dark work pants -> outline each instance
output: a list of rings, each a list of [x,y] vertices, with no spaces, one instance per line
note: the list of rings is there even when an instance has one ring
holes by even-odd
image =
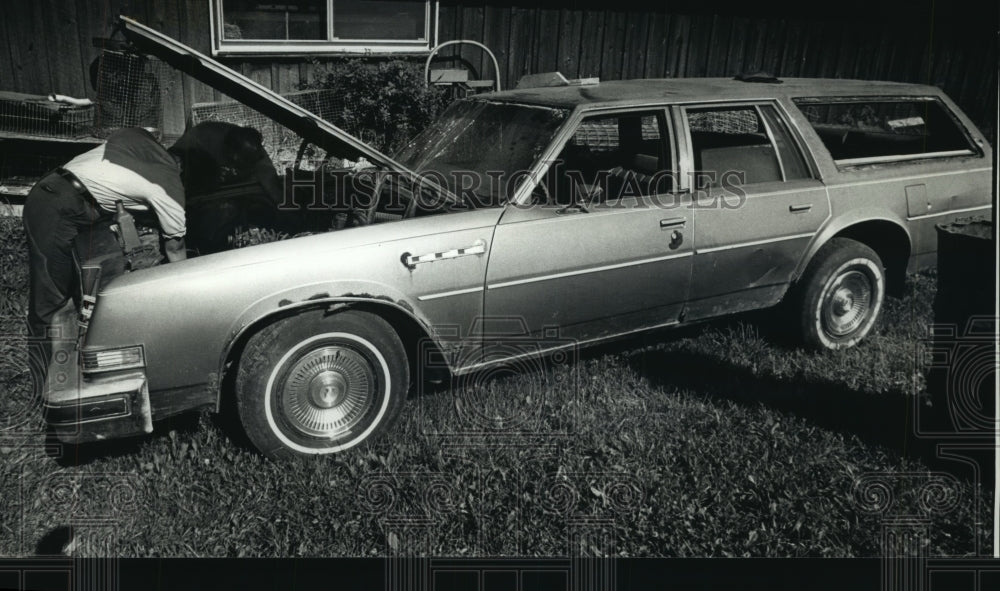
[[[26,199],[23,211],[23,221],[28,238],[30,295],[28,316],[29,342],[29,359],[34,366],[33,375],[44,378],[52,352],[51,335],[46,333],[56,313],[73,297],[79,297],[79,272],[74,243],[86,250],[91,229],[108,216],[95,205],[81,195],[64,179],[56,174],[47,174],[32,188]],[[64,334],[60,338],[75,338]],[[82,251],[85,258],[90,254]],[[40,381],[35,388],[42,387]]]

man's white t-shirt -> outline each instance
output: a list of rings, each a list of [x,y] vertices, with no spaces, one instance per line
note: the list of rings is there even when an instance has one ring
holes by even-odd
[[[186,230],[184,189],[181,180],[179,167],[171,154],[146,131],[140,128],[127,128],[112,133],[104,144],[78,156],[63,166],[78,178],[90,192],[101,208],[112,212],[116,210],[115,202],[121,200],[125,209],[140,212],[152,211],[156,215],[163,235],[168,238],[183,237]]]

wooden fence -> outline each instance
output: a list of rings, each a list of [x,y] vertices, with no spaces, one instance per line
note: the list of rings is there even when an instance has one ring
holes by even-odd
[[[506,89],[526,73],[558,70],[570,77],[600,76],[603,80],[648,77],[731,76],[744,71],[766,70],[778,76],[850,78],[927,83],[942,87],[992,139],[997,115],[997,47],[990,14],[985,25],[976,23],[975,15],[965,21],[911,18],[891,24],[880,18],[785,17],[773,12],[757,17],[705,12],[674,13],[652,8],[629,10],[503,6],[469,2],[457,6],[448,0],[440,5],[439,40],[470,39],[483,42],[495,52],[501,66],[500,79]],[[90,38],[106,36],[121,3],[108,0],[32,0],[28,2],[0,2],[0,89],[40,94],[54,91],[93,98],[86,69],[96,53]],[[145,0],[129,2],[125,12],[201,51],[209,52],[209,0]],[[222,61],[281,93],[294,90],[311,75],[315,64],[306,59],[228,58]],[[182,130],[191,103],[218,100],[218,94],[191,79],[176,77],[172,99],[164,105],[167,132]],[[466,59],[484,78],[493,78],[492,67],[477,49],[465,48],[450,53]]]
[[[779,77],[851,78],[932,84],[944,89],[992,139],[997,115],[997,52],[995,34],[982,25],[969,26],[976,18],[961,21],[911,20],[889,24],[880,19],[858,21],[841,18],[781,18],[774,16],[756,18],[718,14],[678,14],[644,11],[585,10],[479,6],[441,6],[441,38],[481,40],[494,51],[501,66],[501,80],[507,88],[526,73],[559,70],[569,77],[598,76],[602,79],[721,76],[730,77],[742,72],[765,70]],[[462,55],[489,79],[493,68],[476,49],[463,49]]]

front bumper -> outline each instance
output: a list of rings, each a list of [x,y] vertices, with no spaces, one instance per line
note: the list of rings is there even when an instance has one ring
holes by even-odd
[[[75,342],[54,349],[43,392],[43,411],[46,422],[61,441],[68,443],[79,443],[124,437],[152,432],[152,415],[150,405],[148,384],[143,369],[136,369],[85,376],[81,372]]]
[[[99,379],[80,379],[78,387],[57,392],[46,391],[43,409],[45,420],[60,440],[69,443],[79,443],[124,437],[153,432],[147,383],[143,373],[137,371],[119,376],[103,376]]]

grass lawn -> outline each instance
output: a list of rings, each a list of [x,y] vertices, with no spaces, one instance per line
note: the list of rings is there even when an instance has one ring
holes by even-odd
[[[146,437],[61,450],[47,449],[36,404],[30,400],[23,339],[27,288],[24,237],[19,218],[0,218],[0,391],[0,556],[49,551],[44,544],[61,525],[92,529],[105,545],[82,543],[81,554],[111,552],[121,556],[381,556],[394,549],[422,548],[437,556],[596,555],[690,557],[879,556],[882,516],[868,509],[882,492],[894,500],[889,516],[917,516],[928,523],[927,553],[932,556],[967,556],[992,551],[992,492],[975,487],[960,463],[937,460],[929,444],[907,436],[913,397],[924,388],[915,358],[932,316],[935,276],[922,274],[911,279],[905,298],[889,300],[880,328],[861,347],[832,354],[814,354],[789,347],[774,329],[774,314],[748,316],[606,346],[524,368],[416,387],[392,435],[345,454],[289,464],[272,464],[250,450],[231,420],[205,413],[171,420]],[[929,508],[920,486],[933,477],[928,471],[955,473]],[[490,422],[501,427],[485,437],[467,433]],[[884,488],[857,488],[873,479],[887,483]]]

